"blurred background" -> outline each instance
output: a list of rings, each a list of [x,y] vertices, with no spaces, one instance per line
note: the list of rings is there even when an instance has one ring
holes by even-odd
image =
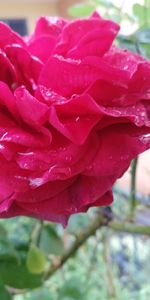
[[[69,249],[78,243],[81,233],[85,233],[100,212],[98,209],[92,209],[86,214],[75,215],[71,219],[66,231],[61,226],[22,217],[8,220],[0,220],[0,300],[92,300],[150,300],[150,238],[150,150],[139,157],[136,163],[135,190],[133,194],[131,188],[131,174],[133,177],[133,165],[128,171],[114,186],[114,193],[115,201],[111,209],[106,212],[112,214],[122,224],[127,224],[126,228],[118,230],[113,224],[112,228],[104,228],[96,230],[84,241],[83,245],[78,247],[66,258]],[[103,16],[114,20],[121,24],[121,30],[117,42],[121,47],[125,47],[135,52],[140,52],[146,59],[150,59],[150,0],[80,0],[0,0],[0,19],[8,24],[15,30],[23,36],[33,31],[36,19],[40,16],[60,16],[67,18],[87,17],[95,9]],[[48,279],[45,283],[43,277],[44,258],[50,267]],[[129,212],[134,201],[134,215],[131,220]],[[37,249],[30,249],[31,242],[36,244]],[[63,259],[63,266],[60,264]]]
[[[26,22],[27,29],[31,32],[33,30],[35,22],[38,17],[42,15],[47,15],[56,16],[60,15],[64,17],[69,17],[68,11],[68,7],[78,1],[72,0],[4,0],[6,1],[0,0],[0,18],[3,19],[7,19],[12,20],[16,20],[16,24],[18,20],[18,18],[23,25],[23,21]],[[22,32],[25,33],[24,29]]]

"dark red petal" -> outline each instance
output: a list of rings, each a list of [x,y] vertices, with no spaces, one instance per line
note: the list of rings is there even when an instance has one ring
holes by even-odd
[[[79,96],[76,96],[72,97],[69,101],[61,105],[56,105],[56,107],[51,107],[49,120],[52,125],[60,132],[65,136],[70,139],[73,143],[78,144],[83,144],[87,138],[92,129],[101,118],[102,114],[97,104],[93,101],[91,97],[87,95],[83,95]]]

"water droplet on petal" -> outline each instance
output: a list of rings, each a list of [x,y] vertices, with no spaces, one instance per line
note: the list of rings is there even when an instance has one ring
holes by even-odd
[[[150,134],[148,134],[150,133],[146,134],[140,137],[139,140],[144,144],[148,144],[146,143],[150,142]]]
[[[62,152],[60,151],[65,152],[66,151],[66,147],[59,147],[59,151]]]
[[[141,124],[141,121],[139,117],[137,116],[136,115],[134,122],[135,120],[135,123],[137,126]]]
[[[73,209],[76,214],[78,211],[77,207],[73,207],[75,208]]]
[[[54,165],[50,167],[48,171],[49,173],[53,173],[52,172],[57,166],[58,165]]]
[[[13,84],[12,82],[11,89],[14,90],[17,88],[17,83],[15,81]]]
[[[123,66],[125,67],[122,69],[127,70],[128,70],[128,65],[125,65],[127,66]]]
[[[43,179],[41,178],[33,178],[35,179],[30,178],[29,181],[30,186],[37,187],[41,186],[43,183]]]
[[[65,160],[66,158],[66,161],[71,162],[72,160],[72,156],[66,156]]]
[[[18,175],[14,176],[16,179],[21,180],[27,180],[27,177],[23,176],[19,176]]]
[[[140,114],[143,118],[145,116],[145,112],[143,111],[144,112],[140,112]]]
[[[77,117],[76,117],[75,121],[78,122],[79,122],[80,118],[79,116]]]

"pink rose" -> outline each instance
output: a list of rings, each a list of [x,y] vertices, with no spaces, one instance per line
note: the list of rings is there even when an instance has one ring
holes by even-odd
[[[10,217],[20,215],[32,216],[66,224],[70,215],[79,212],[84,212],[91,206],[111,205],[112,201],[112,187],[117,178],[121,177],[129,166],[132,159],[142,152],[150,148],[150,63],[138,55],[111,45],[120,28],[117,24],[109,20],[104,20],[95,12],[89,19],[77,20],[69,22],[61,19],[41,18],[37,23],[34,33],[25,39],[22,38],[5,25],[0,23],[0,63],[1,67],[0,80],[0,217]]]

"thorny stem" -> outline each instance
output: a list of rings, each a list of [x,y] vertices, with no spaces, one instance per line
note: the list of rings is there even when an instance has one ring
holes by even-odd
[[[134,234],[145,235],[150,236],[150,226],[147,226],[135,224],[129,222],[127,223],[128,222],[122,223],[117,221],[113,221],[109,223],[109,228],[113,230],[118,232],[122,232]]]
[[[82,245],[86,242],[88,238],[96,234],[96,230],[109,223],[108,217],[101,214],[98,214],[98,215],[92,223],[87,228],[83,230],[76,236],[76,240],[68,250],[58,261],[58,262],[51,265],[50,266],[46,272],[44,277],[45,277],[46,280],[50,277],[67,262],[69,258],[73,256]]]
[[[96,231],[105,227],[114,231],[115,232],[123,232],[135,234],[145,235],[150,236],[150,226],[144,226],[138,225],[131,223],[123,223],[113,220],[107,215],[102,212],[100,212],[96,217],[94,221],[85,229],[81,231],[77,236],[76,234],[76,240],[64,255],[60,257],[60,259],[56,262],[51,264],[47,270],[44,275],[44,279],[47,280],[61,268],[72,256],[76,254],[76,253],[80,248],[91,236],[95,235]],[[12,288],[8,288],[8,290],[11,294],[16,295],[23,294],[27,292],[27,290],[21,290]],[[42,227],[43,226],[43,222],[41,222],[37,227],[40,231]],[[31,241],[36,242],[37,240],[38,239],[32,240],[31,238]]]
[[[47,280],[58,270],[68,261],[91,236],[95,235],[96,231],[104,226],[113,230],[114,231],[124,232],[128,233],[141,234],[150,236],[150,226],[144,226],[138,225],[131,223],[123,223],[109,219],[106,215],[101,212],[96,217],[94,221],[85,229],[80,232],[76,237],[77,237],[75,241],[65,254],[58,259],[57,262],[51,264],[45,273],[44,277],[46,281]]]

